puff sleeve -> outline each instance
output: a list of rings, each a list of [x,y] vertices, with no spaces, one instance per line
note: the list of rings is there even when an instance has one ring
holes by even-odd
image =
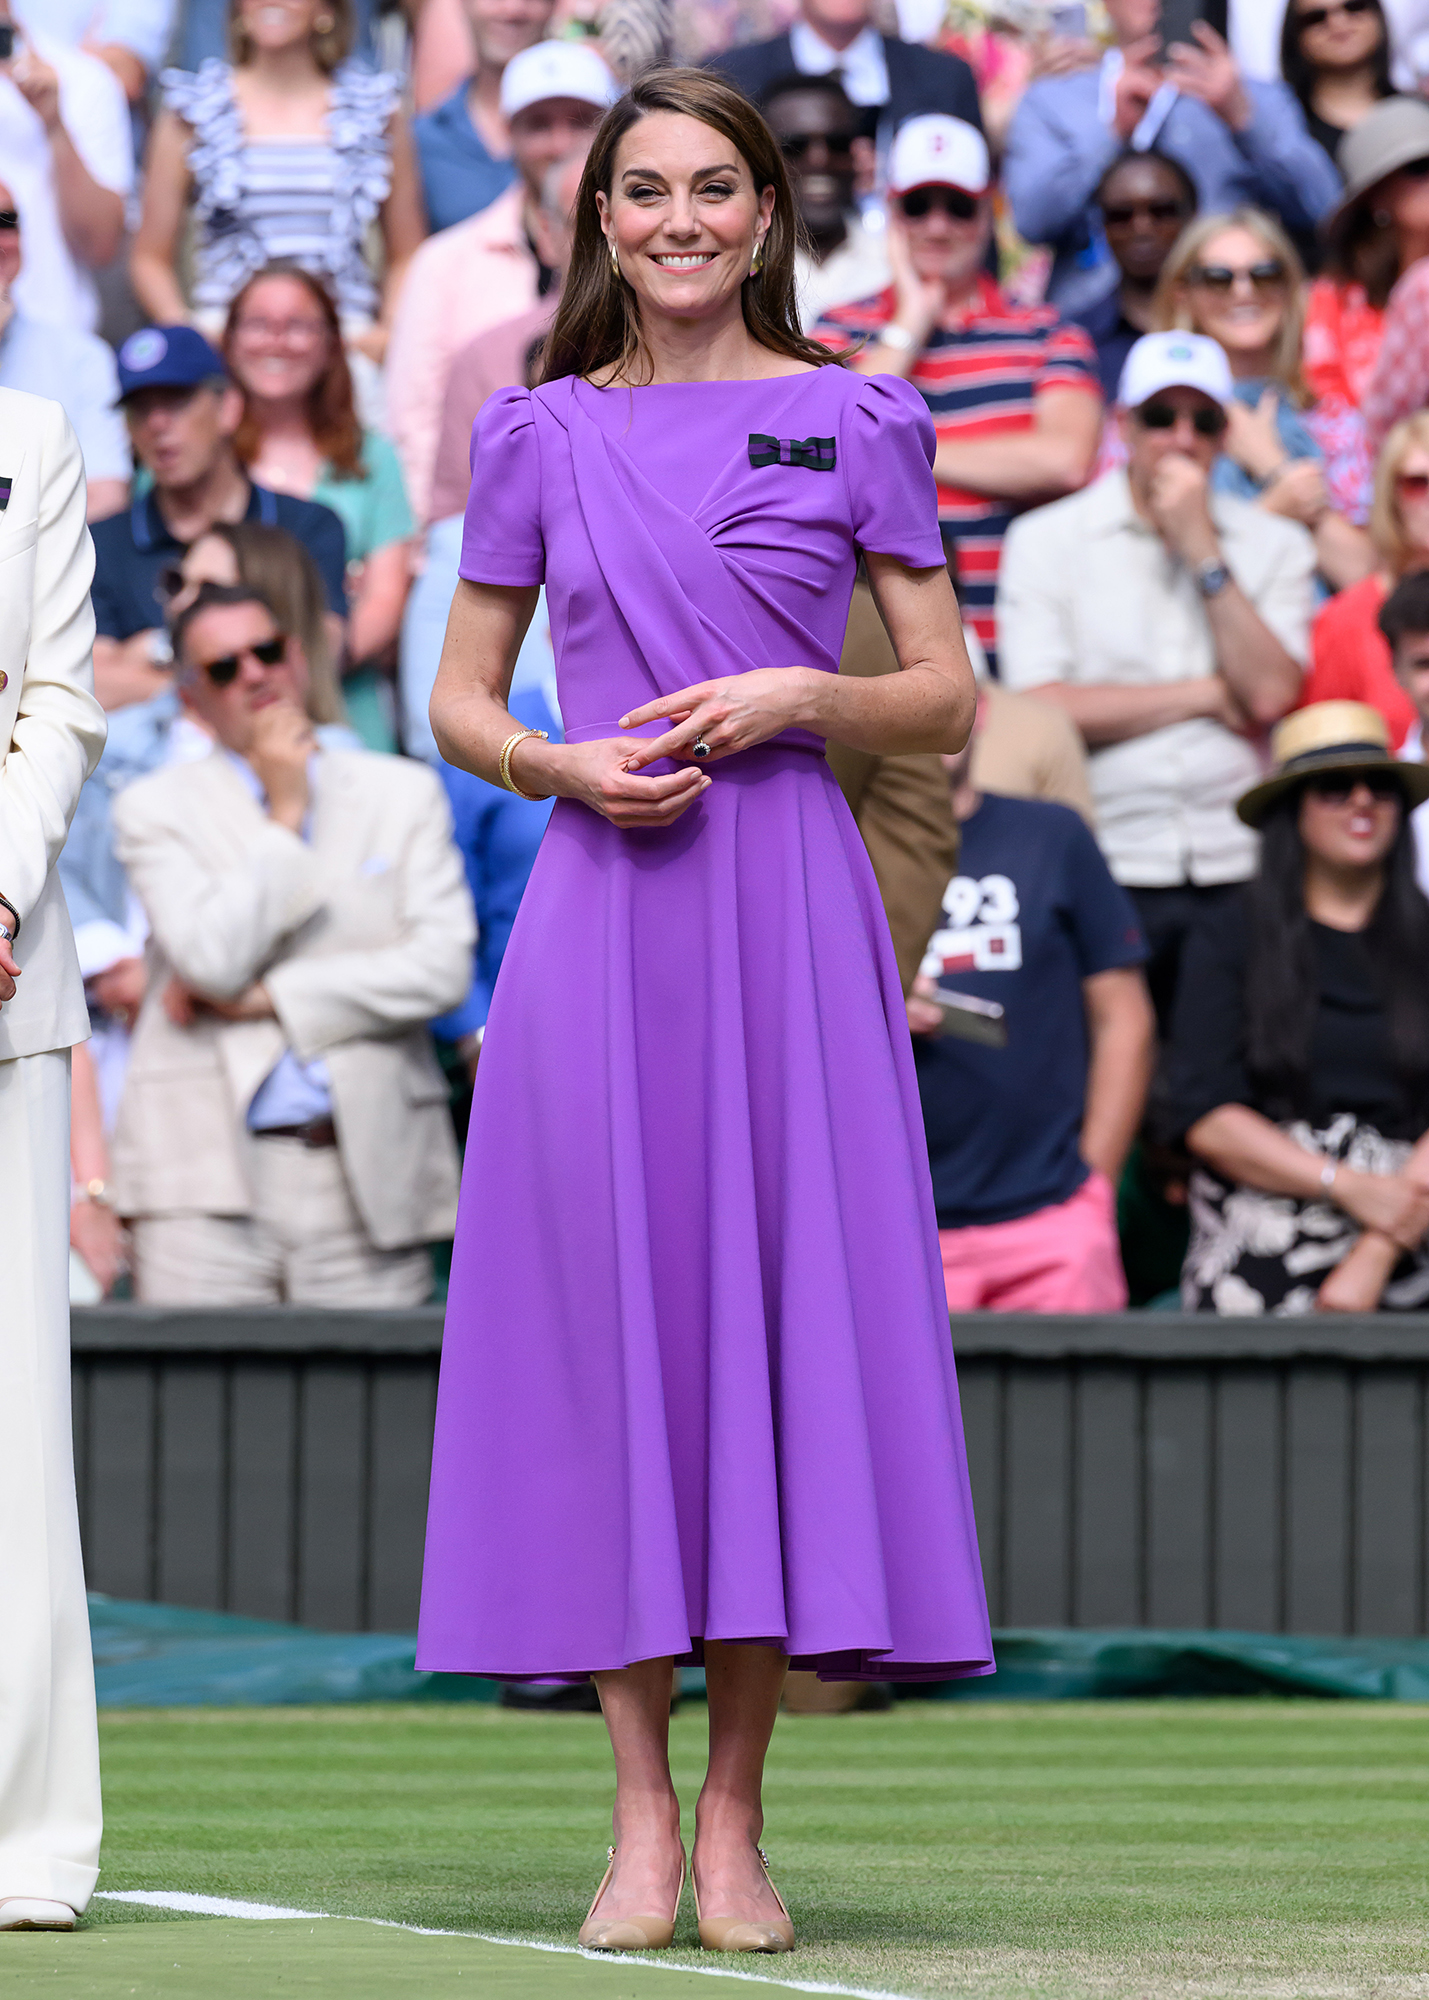
[[[471,455],[472,480],[465,514],[459,576],[471,582],[523,588],[544,582],[545,554],[541,523],[541,483],[539,445],[529,390],[512,387],[493,393],[484,404],[473,428]]]
[[[936,490],[932,468],[937,439],[924,399],[907,383],[892,376],[857,377],[858,391],[844,422],[844,459],[855,542],[866,551],[890,555],[914,569],[942,566],[946,558],[938,523]]]

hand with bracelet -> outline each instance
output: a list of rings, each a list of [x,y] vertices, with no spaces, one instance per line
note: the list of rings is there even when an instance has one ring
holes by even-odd
[[[14,946],[19,936],[20,920],[12,905],[0,894],[0,1006],[14,997],[22,970],[14,955]]]

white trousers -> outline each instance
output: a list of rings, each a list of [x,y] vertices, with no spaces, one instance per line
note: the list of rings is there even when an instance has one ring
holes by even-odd
[[[62,1051],[0,1062],[0,1207],[4,1245],[0,1274],[0,1898],[26,1896],[61,1901],[82,1912],[96,1883],[102,1822],[94,1678],[79,1533],[72,1450],[68,1283],[70,1058]]]

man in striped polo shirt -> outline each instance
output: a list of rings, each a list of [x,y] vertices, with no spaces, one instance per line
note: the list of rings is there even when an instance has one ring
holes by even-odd
[[[1054,308],[1010,305],[983,268],[993,225],[988,149],[980,133],[961,119],[932,114],[911,119],[898,131],[889,160],[889,256],[895,282],[874,298],[828,311],[813,331],[836,349],[866,341],[853,364],[864,373],[903,375],[923,394],[935,422],[939,511],[965,614],[995,666],[994,600],[1002,539],[1012,519],[1027,508],[1074,492],[1090,474],[1101,428],[1102,406],[1095,349],[1083,330],[1062,320]]]

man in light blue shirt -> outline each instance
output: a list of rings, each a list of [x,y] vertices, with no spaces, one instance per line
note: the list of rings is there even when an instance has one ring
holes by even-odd
[[[430,230],[437,232],[465,220],[490,205],[516,179],[508,122],[500,107],[501,80],[509,59],[547,36],[554,0],[463,0],[476,54],[476,69],[444,102],[414,120],[412,129]]]
[[[1017,229],[1031,243],[1050,245],[1056,253],[1047,298],[1070,317],[1098,302],[1118,281],[1097,217],[1093,197],[1103,174],[1122,150],[1155,148],[1181,165],[1195,182],[1201,213],[1223,212],[1248,203],[1278,215],[1292,235],[1305,239],[1340,196],[1340,178],[1328,156],[1307,131],[1299,106],[1283,83],[1246,81],[1222,38],[1202,21],[1195,26],[1196,45],[1173,44],[1163,58],[1159,36],[1160,0],[1105,0],[1117,42],[1097,64],[1070,74],[1040,78],[1029,87],[1015,112],[1007,142],[1002,176]]]
[[[9,294],[21,266],[23,253],[20,221],[12,191],[0,182],[0,387],[23,391],[61,403],[74,429],[83,455],[87,480],[87,516],[91,521],[117,511],[127,500],[131,461],[127,430],[117,405],[119,388],[113,352],[101,338],[75,327],[42,323],[20,313]]]

